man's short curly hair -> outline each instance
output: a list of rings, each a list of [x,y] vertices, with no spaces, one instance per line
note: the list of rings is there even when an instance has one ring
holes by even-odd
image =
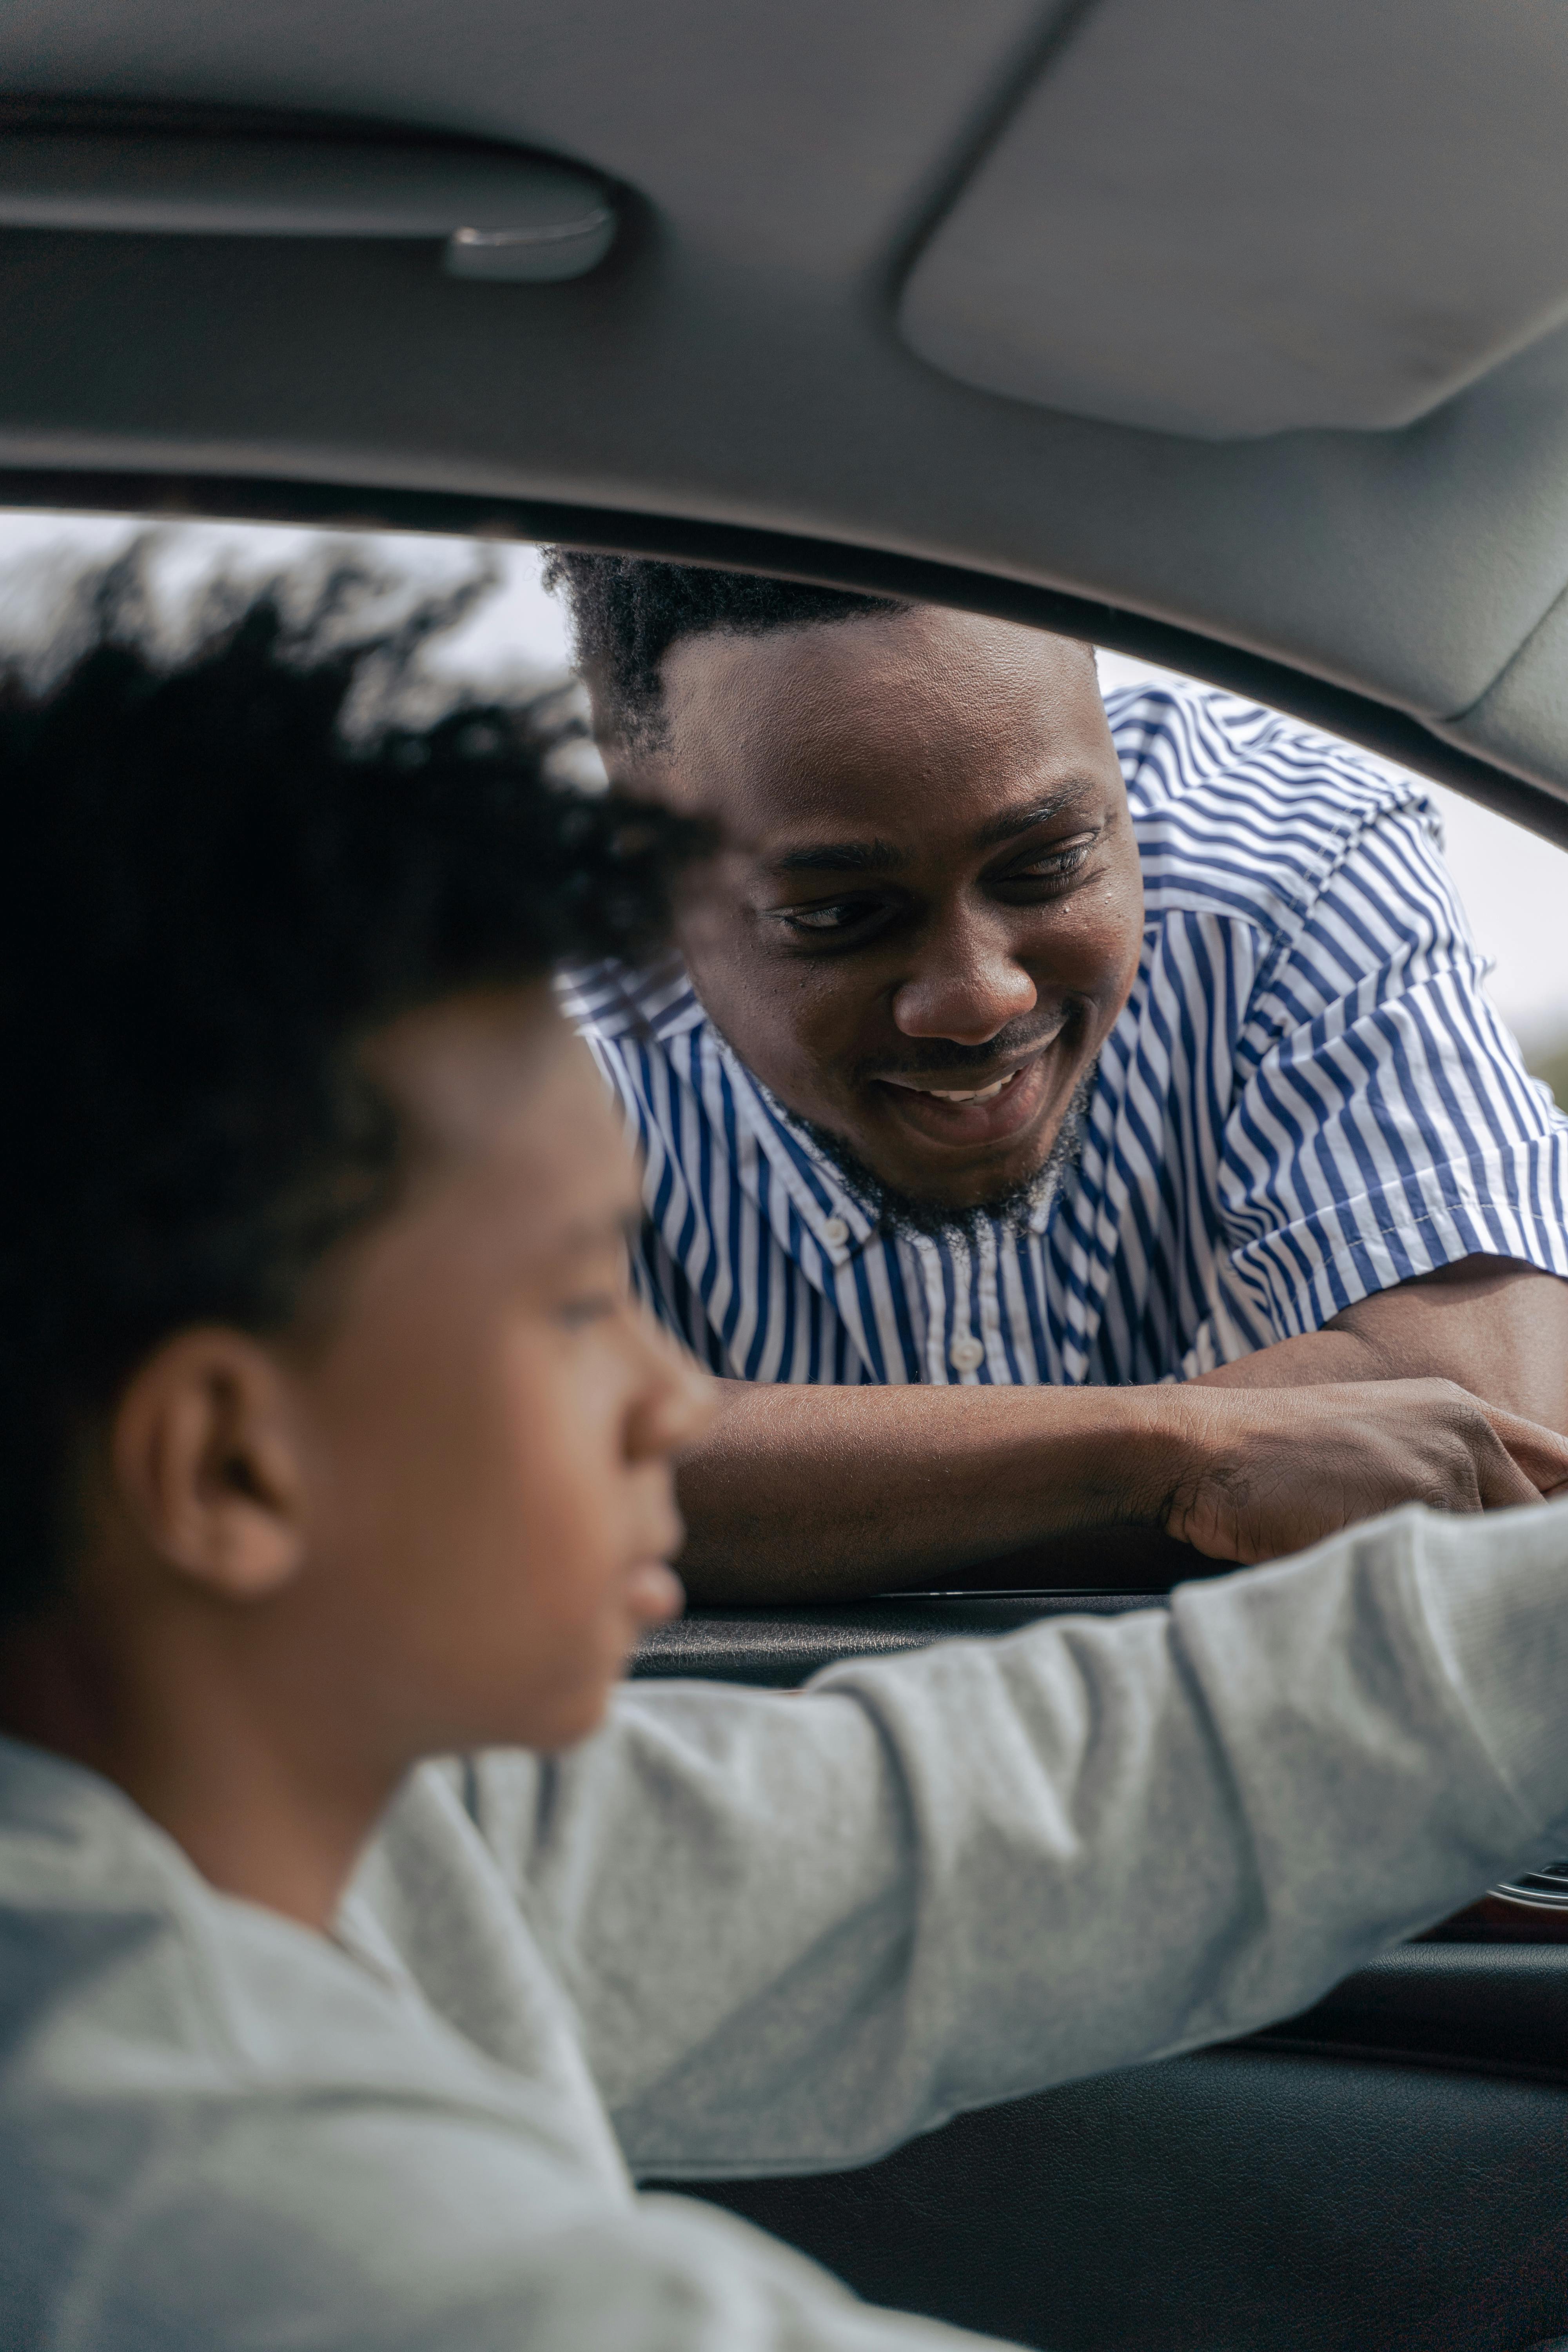
[[[0,1034],[7,1108],[0,1201],[0,1618],[45,1605],[59,1587],[68,1451],[147,1351],[176,1329],[213,1318],[259,1331],[287,1326],[316,1262],[397,1197],[404,1145],[395,1108],[365,1075],[356,1047],[398,1013],[472,989],[543,978],[558,957],[641,952],[659,933],[664,862],[679,826],[555,788],[545,772],[562,706],[464,703],[428,723],[363,722],[418,675],[418,646],[465,607],[462,594],[428,600],[395,631],[365,619],[385,583],[348,563],[300,604],[300,582],[214,593],[187,652],[172,661],[156,649],[142,556],[83,583],[68,629],[77,651],[52,680],[0,657],[0,775],[6,852],[0,871]]]
[[[907,608],[893,599],[720,570],[619,555],[552,548],[545,552],[544,584],[566,594],[579,667],[592,673],[596,692],[610,708],[616,730],[637,749],[658,742],[661,732],[662,663],[670,647],[684,638],[719,631],[750,634],[892,614]]]
[[[543,582],[552,592],[563,593],[569,609],[578,667],[590,674],[596,699],[613,731],[637,751],[657,748],[664,739],[662,662],[673,645],[689,637],[718,632],[760,635],[775,630],[886,616],[912,609],[900,600],[705,567],[557,547],[545,550]],[[1069,637],[1064,641],[1079,646],[1094,666],[1095,647],[1087,641]]]

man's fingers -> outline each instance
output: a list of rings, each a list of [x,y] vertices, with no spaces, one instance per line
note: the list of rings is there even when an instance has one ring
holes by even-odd
[[[1568,1495],[1568,1439],[1546,1427],[1478,1400],[1449,1381],[1427,1381],[1265,1392],[1220,1407],[1200,1466],[1174,1488],[1166,1503],[1166,1530],[1212,1558],[1254,1562],[1299,1550],[1342,1528],[1413,1500],[1456,1513],[1534,1506],[1546,1495]]]
[[[1483,1511],[1540,1505],[1543,1496],[1533,1480],[1513,1459],[1504,1446],[1486,1444],[1479,1448],[1475,1466],[1479,1505]]]
[[[1568,1486],[1568,1440],[1545,1427],[1497,1407],[1482,1406],[1489,1423],[1521,1474],[1540,1494],[1550,1494]]]

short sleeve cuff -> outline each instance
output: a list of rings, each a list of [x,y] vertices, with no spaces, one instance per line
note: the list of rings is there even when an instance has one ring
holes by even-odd
[[[1396,1183],[1320,1208],[1247,1241],[1232,1255],[1234,1274],[1246,1291],[1261,1303],[1279,1339],[1314,1332],[1357,1301],[1474,1255],[1498,1255],[1568,1278],[1568,1130],[1559,1129],[1486,1155],[1421,1171]]]

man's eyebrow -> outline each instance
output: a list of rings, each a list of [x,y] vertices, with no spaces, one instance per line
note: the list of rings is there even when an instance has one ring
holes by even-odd
[[[820,871],[877,874],[893,871],[906,862],[905,853],[890,842],[874,839],[867,841],[822,842],[800,845],[769,861],[768,871],[781,877],[798,872]],[[1066,813],[1095,789],[1092,778],[1078,778],[1057,791],[996,816],[973,836],[973,846],[981,850],[994,847]]]
[[[805,845],[769,861],[769,871],[781,876],[802,871],[845,871],[883,873],[895,869],[904,862],[903,853],[891,844],[879,840],[864,842],[832,842]]]
[[[974,846],[983,849],[996,846],[1068,812],[1094,790],[1094,780],[1086,777],[1076,779],[1059,790],[994,818],[973,836]]]

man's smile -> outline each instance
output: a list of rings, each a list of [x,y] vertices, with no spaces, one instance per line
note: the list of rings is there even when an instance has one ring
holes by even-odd
[[[994,1074],[986,1073],[979,1085],[952,1086],[953,1071],[885,1072],[871,1081],[883,1108],[926,1141],[970,1146],[1005,1141],[1025,1130],[1042,1115],[1054,1090],[1062,1057],[1055,1051],[1071,1024],[1064,1012],[1048,1036],[1036,1042]]]
[[[982,1089],[964,1091],[944,1089],[913,1079],[886,1079],[883,1083],[905,1087],[913,1091],[928,1094],[942,1101],[952,1103],[969,1103],[988,1101],[1000,1094],[1005,1086],[1011,1084],[1019,1073],[1014,1072]]]

